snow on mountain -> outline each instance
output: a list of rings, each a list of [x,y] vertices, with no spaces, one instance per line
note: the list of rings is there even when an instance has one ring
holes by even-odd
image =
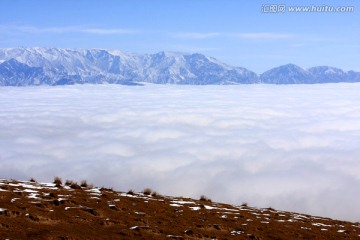
[[[288,64],[286,65],[280,66],[267,71],[260,75],[260,79],[262,83],[281,84],[295,84],[312,83],[314,79],[312,74],[296,65],[292,64]]]
[[[45,77],[50,80],[45,82],[38,78],[37,82],[40,84],[50,84],[54,85],[59,84],[86,83],[109,83],[130,84],[138,82],[147,82],[163,84],[227,84],[252,83],[257,81],[257,75],[254,73],[244,68],[238,68],[227,65],[220,62],[215,59],[199,54],[187,54],[171,52],[162,52],[154,54],[146,54],[142,55],[117,51],[110,51],[95,49],[69,49],[47,48],[12,48],[10,49],[0,49],[0,60],[7,62],[11,59],[28,66],[30,68],[41,68]],[[30,83],[19,77],[17,85],[29,85]],[[7,81],[3,81],[1,85],[7,85]],[[5,76],[1,71],[0,76]]]
[[[146,82],[161,83],[188,84],[195,84],[199,85],[210,84],[232,84],[245,83],[249,82],[254,83],[257,81],[257,76],[255,73],[243,68],[238,68],[230,66],[220,62],[213,58],[208,57],[201,54],[184,54],[168,52],[160,52],[160,53],[149,55],[145,65],[143,78]]]
[[[160,84],[192,84],[196,85],[217,84],[245,84],[260,83],[283,84],[323,83],[332,82],[360,82],[360,73],[352,71],[346,73],[340,69],[326,66],[312,68],[305,70],[293,64],[284,65],[265,72],[259,76],[255,73],[244,68],[231,66],[221,62],[214,58],[197,53],[189,54],[174,52],[161,52],[153,54],[141,54],[129,53],[116,50],[90,49],[76,49],[42,48],[38,47],[30,48],[19,47],[15,48],[0,49],[0,85],[26,86],[31,85],[57,85],[91,83],[110,83],[132,85],[144,82]]]
[[[346,81],[347,77],[347,73],[342,70],[341,69],[327,66],[318,66],[320,67],[315,67],[308,69],[309,72],[314,75],[315,79],[315,81],[320,83],[325,82],[342,82]]]
[[[49,79],[45,76],[42,68],[38,67],[30,67],[27,65],[19,62],[13,58],[0,64],[0,86],[7,86],[30,85],[38,85],[42,82],[44,83],[48,83]],[[21,82],[17,81],[21,78]]]
[[[360,82],[360,72],[350,71],[349,70],[347,74],[348,78],[348,82]]]
[[[293,64],[288,64],[286,65],[280,66],[269,70],[260,75],[260,79],[261,83],[280,84],[304,84],[325,83],[348,82],[360,82],[360,73],[352,71],[346,72],[338,68],[326,66],[313,67],[306,70],[300,67]]]

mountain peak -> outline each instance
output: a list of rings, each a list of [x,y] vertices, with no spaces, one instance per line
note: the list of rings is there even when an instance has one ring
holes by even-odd
[[[349,80],[349,77],[347,73],[346,73],[342,70],[338,68],[327,66],[320,66],[316,67],[313,67],[308,69],[308,71],[314,75],[316,79],[317,82],[321,82],[325,81],[332,82],[344,82],[344,80],[347,81]]]
[[[287,63],[289,64],[282,65],[272,69],[282,69],[288,71],[294,70],[299,71],[305,71],[305,69],[304,69],[299,66],[292,63]]]
[[[156,53],[162,55],[166,57],[181,57],[185,55],[187,55],[181,52],[167,51],[162,51],[158,53]]]
[[[136,54],[116,50],[94,49],[70,49],[37,47],[31,48],[20,47],[14,48],[0,49],[0,64],[10,64],[13,73],[9,74],[9,68],[0,68],[0,86],[13,85],[25,86],[33,83],[54,85],[60,83],[68,84],[97,83],[134,84],[138,82],[147,82],[161,84],[192,84],[196,85],[217,84],[244,84],[261,83],[284,84],[324,83],[329,82],[360,82],[360,73],[352,71],[347,73],[337,68],[323,66],[311,68],[306,70],[294,64],[287,64],[269,70],[259,76],[255,73],[245,68],[231,66],[211,57],[198,53],[187,53],[163,51],[155,54]]]
[[[145,55],[129,53],[115,50],[93,49],[73,49],[41,48],[38,47],[34,48],[24,48],[0,49],[0,61],[7,61],[13,58],[19,62],[25,64],[30,67],[35,67],[43,69],[45,77],[51,81],[47,84],[68,83],[104,83],[131,84],[138,82],[165,83],[188,84],[237,84],[245,82],[255,82],[256,74],[248,70],[240,71],[238,68],[229,66],[218,61],[200,54],[186,54],[178,52],[169,52],[165,51],[154,54],[145,54]],[[8,78],[0,72],[0,85],[9,85]],[[19,75],[17,85],[28,85]]]
[[[272,69],[267,71],[260,75],[260,79],[262,83],[283,84],[293,84],[308,83],[312,83],[313,79],[313,76],[308,72],[302,68],[294,64],[287,64]]]

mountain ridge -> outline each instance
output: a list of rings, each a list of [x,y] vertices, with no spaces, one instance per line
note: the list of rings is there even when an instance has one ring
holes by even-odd
[[[151,54],[144,54],[130,53],[117,50],[91,49],[47,48],[36,47],[32,48],[20,47],[0,49],[0,86],[58,85],[79,84],[89,83],[94,84],[108,83],[113,84],[137,85],[143,82],[158,84],[223,85],[236,84],[254,84],[258,83],[271,84],[301,84],[347,82],[360,82],[360,72],[351,71],[345,72],[338,68],[326,66],[313,67],[308,69],[304,69],[294,64],[283,65],[269,70],[259,75],[252,71],[242,67],[231,66],[216,59],[199,53],[163,52]]]

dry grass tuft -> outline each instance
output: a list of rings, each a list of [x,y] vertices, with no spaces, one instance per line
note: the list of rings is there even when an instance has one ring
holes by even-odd
[[[113,192],[114,191],[113,188],[108,188],[103,186],[103,187],[100,188],[100,191],[106,191]]]
[[[58,194],[53,192],[52,192],[48,195],[53,198],[58,198]]]
[[[131,188],[127,193],[127,194],[132,195],[136,194],[135,193]]]
[[[203,195],[202,194],[199,200],[201,201],[212,202],[211,199],[210,199]]]
[[[81,187],[88,187],[89,186],[86,180],[82,180],[80,184]]]
[[[55,177],[54,180],[54,182],[52,183],[56,184],[56,187],[61,187],[62,183],[62,179],[59,177]]]
[[[143,191],[144,194],[147,195],[151,195],[153,191],[149,188],[145,188]]]
[[[71,180],[66,180],[65,185],[67,186],[71,186],[74,182]]]
[[[81,189],[81,186],[76,183],[78,182],[72,182],[70,186],[72,189]]]
[[[211,202],[211,199],[203,195],[202,194],[199,200],[205,202]]]

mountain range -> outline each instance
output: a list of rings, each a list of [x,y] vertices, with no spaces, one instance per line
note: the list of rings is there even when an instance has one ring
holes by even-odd
[[[0,49],[0,86],[60,85],[80,84],[89,83],[95,84],[108,83],[113,84],[136,85],[144,83],[167,84],[182,84],[205,85],[212,84],[216,85],[264,83],[269,84],[302,84],[348,82],[360,82],[360,72],[350,71],[346,72],[338,68],[323,66],[304,69],[293,64],[289,64],[271,69],[259,75],[245,68],[231,66],[211,57],[196,53],[191,54],[172,52],[161,52],[153,54],[137,54],[125,52],[96,49],[77,49],[43,48],[37,47],[31,48],[20,47],[14,48]]]

